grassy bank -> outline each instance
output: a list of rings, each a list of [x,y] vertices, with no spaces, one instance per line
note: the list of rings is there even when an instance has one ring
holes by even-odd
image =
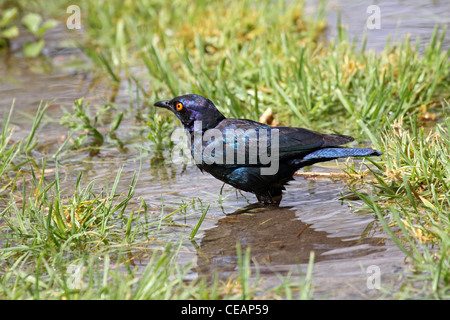
[[[372,187],[365,186],[373,192],[371,196],[363,193],[356,188],[352,190],[366,205],[365,209],[374,212],[394,241],[407,257],[407,263],[412,271],[407,282],[400,293],[400,297],[431,298],[448,299],[450,292],[450,239],[449,235],[450,227],[450,164],[449,160],[450,148],[450,119],[447,115],[441,123],[431,130],[419,126],[415,117],[406,128],[406,121],[400,118],[378,135],[373,135],[374,143],[385,152],[383,162],[373,163],[369,170],[375,175],[375,181]],[[360,175],[362,170],[356,170]]]
[[[183,2],[148,4],[145,0],[138,4],[123,4],[120,8],[108,2],[91,8],[87,27],[89,51],[93,51],[113,80],[132,77],[146,98],[152,101],[189,92],[205,95],[214,101],[227,116],[257,119],[266,109],[271,108],[278,122],[291,125],[306,126],[321,130],[331,127],[343,133],[358,132],[363,122],[372,131],[376,130],[388,120],[396,119],[406,114],[418,112],[420,107],[439,108],[449,92],[448,73],[448,53],[441,49],[444,32],[436,30],[424,53],[419,53],[419,42],[413,43],[407,38],[400,43],[387,45],[384,51],[378,54],[364,51],[364,45],[359,49],[350,41],[343,27],[339,30],[339,38],[330,43],[324,42],[321,36],[326,24],[323,11],[319,9],[317,16],[307,18],[303,13],[303,6],[297,2],[272,1],[262,2],[243,1],[239,4],[200,1],[194,6]],[[133,68],[136,64],[147,68],[136,75]],[[101,38],[95,23],[102,26]],[[105,36],[105,28],[112,34]]]

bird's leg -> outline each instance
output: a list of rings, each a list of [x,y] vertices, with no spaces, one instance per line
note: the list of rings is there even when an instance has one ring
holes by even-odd
[[[272,190],[274,191],[270,192],[269,191],[263,194],[256,194],[256,196],[259,202],[263,203],[266,205],[274,205],[278,206],[282,199],[282,194],[281,190]]]

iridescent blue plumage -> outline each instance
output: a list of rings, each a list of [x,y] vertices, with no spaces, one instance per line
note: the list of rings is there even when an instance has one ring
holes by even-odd
[[[331,134],[324,134],[302,128],[284,127],[272,127],[254,121],[243,119],[226,119],[209,99],[192,94],[177,97],[171,100],[156,102],[155,106],[166,108],[175,113],[191,136],[191,151],[194,159],[198,160],[197,165],[201,170],[209,173],[216,178],[241,190],[254,193],[260,202],[269,203],[279,203],[285,185],[293,179],[293,175],[299,168],[316,163],[343,157],[368,156],[380,156],[381,152],[367,148],[348,148],[340,146],[355,140],[350,136]],[[276,170],[270,174],[261,173],[265,170],[271,169],[275,161],[277,165]],[[266,151],[266,158],[259,156]],[[271,162],[264,162],[272,156]],[[259,153],[255,157],[255,149]]]
[[[324,159],[328,159],[344,157],[371,156],[378,156],[383,153],[367,148],[345,148],[339,147],[341,148],[326,148],[317,150],[306,155],[302,160]]]

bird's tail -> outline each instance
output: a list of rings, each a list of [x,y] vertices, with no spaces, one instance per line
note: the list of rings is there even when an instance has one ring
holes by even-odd
[[[354,138],[350,136],[334,134],[327,134],[323,135],[324,144],[322,146],[323,148],[330,147],[337,147],[348,143],[354,141]]]
[[[317,150],[305,156],[302,160],[325,159],[329,159],[345,157],[360,157],[375,156],[379,156],[383,154],[376,150],[368,148],[344,148],[338,147],[340,148],[325,148]]]

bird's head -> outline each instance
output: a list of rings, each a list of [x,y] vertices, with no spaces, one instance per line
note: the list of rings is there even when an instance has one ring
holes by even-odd
[[[217,110],[215,105],[208,99],[198,95],[192,94],[188,94],[173,98],[172,100],[165,100],[157,102],[153,105],[170,110],[179,118],[186,129],[193,130],[194,122],[197,121],[201,121],[203,130],[213,128],[221,121],[226,118]]]

